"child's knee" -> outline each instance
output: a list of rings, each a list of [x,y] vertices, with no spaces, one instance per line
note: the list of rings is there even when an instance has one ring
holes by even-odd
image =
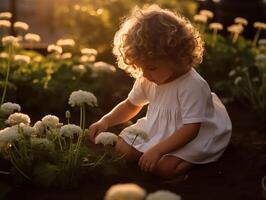
[[[172,156],[164,156],[158,163],[155,170],[154,171],[155,174],[165,179],[169,179],[176,178],[176,176],[184,174],[192,167],[192,164],[189,163],[179,158]]]
[[[117,142],[115,147],[115,151],[120,154],[125,156],[123,157],[128,161],[137,161],[141,155],[141,153],[136,150],[131,146],[125,142],[122,138],[118,137]]]

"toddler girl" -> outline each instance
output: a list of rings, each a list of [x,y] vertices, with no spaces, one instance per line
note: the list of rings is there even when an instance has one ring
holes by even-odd
[[[135,9],[132,13],[123,23],[120,29],[115,35],[113,52],[117,58],[118,66],[137,79],[127,98],[119,104],[97,122],[90,126],[90,137],[92,141],[101,132],[106,131],[108,127],[128,121],[138,113],[144,105],[149,104],[146,116],[140,119],[131,126],[141,129],[147,133],[149,138],[148,143],[138,137],[131,147],[134,138],[130,134],[126,134],[127,128],[120,133],[115,149],[122,154],[126,154],[127,160],[136,160],[142,170],[154,173],[164,178],[172,178],[187,171],[195,164],[202,164],[215,161],[221,156],[229,142],[231,134],[231,122],[224,106],[216,95],[210,91],[209,84],[193,69],[201,63],[203,54],[203,43],[197,30],[183,17],[167,10],[162,9],[155,4],[145,9]]]

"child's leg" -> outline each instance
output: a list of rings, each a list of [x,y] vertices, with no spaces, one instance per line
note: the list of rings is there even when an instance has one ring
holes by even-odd
[[[138,151],[134,148],[128,144],[120,137],[118,137],[117,142],[115,148],[116,152],[117,152],[122,155],[125,155],[125,159],[129,161],[138,161],[142,154],[142,153]]]
[[[169,179],[174,178],[179,175],[184,174],[194,165],[182,159],[175,156],[167,155],[165,155],[159,160],[155,168],[154,172],[157,176],[158,175],[163,178]]]

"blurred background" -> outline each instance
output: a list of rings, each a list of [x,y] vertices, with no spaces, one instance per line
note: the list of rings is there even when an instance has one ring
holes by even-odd
[[[232,25],[234,18],[240,16],[245,18],[250,22],[244,35],[248,37],[252,37],[255,31],[252,27],[252,23],[256,21],[265,21],[266,17],[266,0],[186,0],[168,0],[160,1],[142,0],[113,0],[109,1],[105,0],[1,0],[0,5],[0,12],[9,11],[13,13],[13,21],[26,21],[30,26],[30,31],[39,33],[41,36],[44,43],[51,43],[55,41],[66,34],[71,34],[71,30],[62,25],[66,24],[70,25],[81,13],[87,14],[87,18],[98,18],[103,15],[104,15],[106,19],[111,21],[113,25],[118,25],[119,20],[132,6],[136,5],[140,6],[149,3],[158,3],[169,8],[183,13],[186,17],[191,18],[198,10],[205,9],[211,10],[214,14],[213,21],[217,21],[227,26]],[[90,27],[91,33],[98,30],[92,30],[93,27]],[[112,17],[108,19],[108,15],[111,13]],[[109,14],[105,13],[109,10]],[[114,26],[114,30],[118,29]]]

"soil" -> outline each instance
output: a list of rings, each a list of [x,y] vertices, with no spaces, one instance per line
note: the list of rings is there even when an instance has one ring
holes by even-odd
[[[121,167],[111,166],[106,166],[100,170],[92,172],[83,178],[79,187],[73,190],[42,189],[27,185],[18,185],[14,184],[7,178],[0,176],[0,199],[13,200],[13,199],[28,200],[38,199],[39,200],[56,200],[60,199],[71,200],[89,200],[103,200],[105,193],[112,184],[132,182],[144,187],[148,193],[158,190],[169,190],[182,196],[182,200],[258,200],[263,199],[261,181],[266,174],[266,136],[265,125],[258,122],[254,114],[247,110],[237,104],[232,104],[227,106],[227,108],[233,124],[233,133],[231,141],[227,149],[218,162],[194,167],[189,173],[176,179],[169,181],[162,180],[149,174],[142,173],[138,168],[136,164],[127,164]]]

